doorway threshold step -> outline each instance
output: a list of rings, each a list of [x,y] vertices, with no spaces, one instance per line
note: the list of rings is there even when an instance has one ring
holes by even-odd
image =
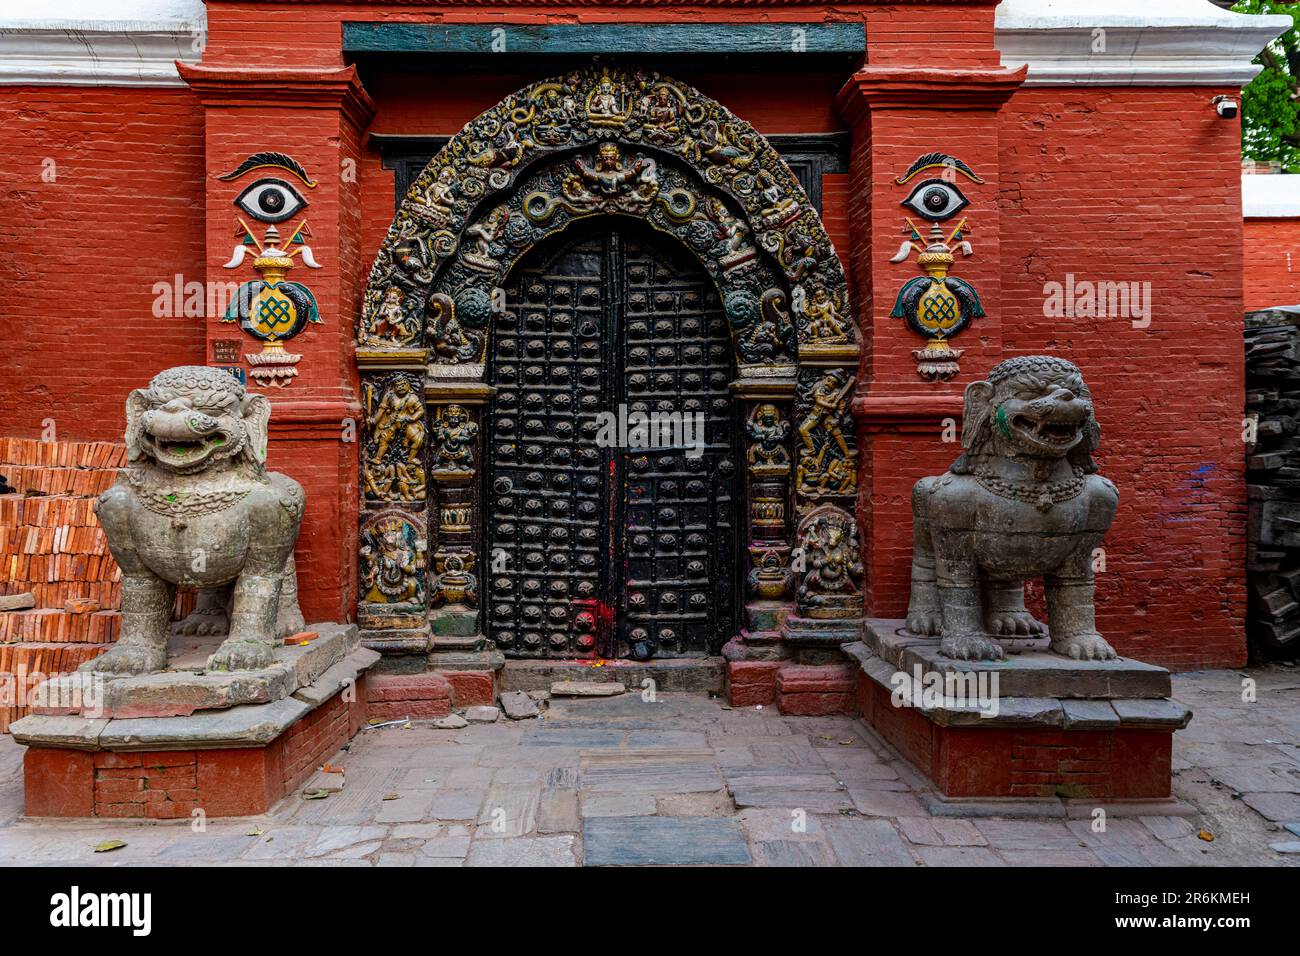
[[[726,661],[721,657],[677,658],[646,661],[622,660],[508,660],[500,674],[500,690],[549,691],[553,683],[568,681],[621,683],[628,691],[639,691],[645,688],[645,680],[651,680],[656,691],[722,694]]]

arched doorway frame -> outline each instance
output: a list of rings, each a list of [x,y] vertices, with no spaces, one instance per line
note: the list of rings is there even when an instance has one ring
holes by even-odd
[[[744,598],[747,642],[830,643],[844,632],[824,620],[859,617],[862,597],[853,581],[848,592],[822,595],[820,568],[830,549],[855,551],[856,444],[850,411],[860,340],[842,263],[794,174],[760,133],[720,104],[681,82],[644,70],[595,65],[525,87],[475,118],[440,151],[411,186],[376,257],[365,291],[357,348],[366,417],[360,448],[361,499],[359,619],[369,646],[396,652],[443,650],[452,665],[476,666],[487,653],[479,613],[479,577],[491,573],[490,556],[478,555],[482,517],[476,491],[482,457],[481,414],[493,391],[484,378],[494,316],[505,307],[502,281],[527,250],[576,221],[598,216],[634,217],[675,238],[695,256],[718,289],[731,332],[738,376],[731,388],[743,414],[750,568]]]

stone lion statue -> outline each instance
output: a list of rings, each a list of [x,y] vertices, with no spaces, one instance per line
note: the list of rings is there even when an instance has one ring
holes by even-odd
[[[132,390],[126,405],[127,466],[94,506],[111,551],[122,572],[121,634],[116,646],[81,669],[103,673],[144,674],[164,668],[176,586],[200,588],[195,610],[179,627],[182,633],[229,633],[208,663],[212,670],[243,670],[263,668],[273,661],[274,641],[305,626],[298,605],[293,552],[304,508],[304,492],[293,479],[264,469],[271,406],[264,396],[250,394],[224,369],[185,365],[160,372],[145,389]]]
[[[996,639],[1041,636],[1044,627],[1024,608],[1024,581],[1043,577],[1051,648],[1060,655],[1087,660],[1113,659],[1117,654],[1095,629],[1092,553],[1113,521],[1119,498],[1114,484],[1097,474],[1092,455],[1101,441],[1090,394],[1079,369],[1068,361],[1050,356],[1024,356],[1003,361],[991,370],[987,381],[970,383],[965,392],[962,454],[945,475],[918,480],[913,490],[914,552],[907,629],[918,635],[941,635],[940,653],[952,658],[968,660],[1002,659],[1005,651]]]

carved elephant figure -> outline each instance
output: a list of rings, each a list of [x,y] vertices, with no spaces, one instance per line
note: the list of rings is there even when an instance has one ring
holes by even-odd
[[[1092,455],[1101,441],[1091,397],[1077,366],[1050,356],[1024,356],[1004,361],[992,369],[987,381],[975,382],[966,388],[962,440],[964,453],[944,475],[919,480],[913,489],[914,551],[907,630],[920,635],[941,635],[940,653],[955,659],[1002,659],[1005,651],[996,639],[1040,636],[1044,628],[1024,607],[1024,581],[1043,578],[1051,650],[1074,659],[1113,659],[1117,654],[1095,627],[1093,554],[1115,517],[1119,497],[1114,484],[1097,474]]]
[[[94,507],[122,576],[121,632],[117,645],[81,669],[103,673],[140,674],[164,669],[176,586],[200,588],[196,609],[179,627],[183,633],[229,633],[208,664],[212,670],[248,670],[269,666],[278,637],[302,629],[293,554],[306,499],[300,485],[286,476],[265,470],[270,404],[264,396],[248,394],[235,378],[221,369],[188,365],[161,371],[145,389],[133,390],[127,401],[127,466]]]

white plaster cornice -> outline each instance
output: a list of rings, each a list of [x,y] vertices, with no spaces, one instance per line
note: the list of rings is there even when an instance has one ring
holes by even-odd
[[[175,68],[175,61],[198,62],[206,29],[206,12],[202,0],[69,0],[41,3],[30,0],[0,0],[0,85],[157,86],[184,86]]]
[[[1030,65],[1025,85],[1200,86],[1239,88],[1249,82],[1261,69],[1250,62],[1262,48],[1291,26],[1290,17],[1245,15],[1227,11],[1206,0],[1003,0],[996,12],[996,43],[1005,66]]]

